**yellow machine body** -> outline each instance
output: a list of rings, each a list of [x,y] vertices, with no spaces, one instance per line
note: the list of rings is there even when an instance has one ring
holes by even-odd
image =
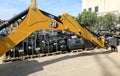
[[[103,37],[101,37],[98,39],[91,34],[91,32],[90,32],[84,27],[83,27],[80,25],[69,15],[66,13],[59,16],[61,16],[60,20],[62,21],[60,22],[59,22],[55,20],[45,16],[42,12],[40,12],[38,8],[36,3],[35,2],[34,4],[34,0],[33,1],[33,3],[30,5],[29,10],[29,11],[24,20],[20,23],[18,27],[8,35],[1,39],[0,40],[0,56],[1,56],[5,53],[11,49],[27,37],[32,33],[39,30],[63,30],[71,32],[82,38],[90,41],[98,45],[99,47],[104,48],[105,48],[104,42],[105,44],[105,38]],[[54,25],[57,25],[55,28]]]

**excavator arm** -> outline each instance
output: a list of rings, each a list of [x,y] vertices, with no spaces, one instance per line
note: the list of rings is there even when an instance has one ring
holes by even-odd
[[[18,25],[14,31],[13,31],[8,35],[0,39],[0,56],[1,56],[23,40],[27,37],[32,33],[39,30],[65,30],[73,33],[80,37],[81,37],[94,43],[98,45],[99,47],[104,48],[105,48],[104,41],[105,43],[105,41],[104,37],[101,37],[99,41],[96,37],[95,37],[84,27],[83,27],[76,22],[71,16],[66,13],[59,16],[59,18],[57,17],[55,17],[51,15],[46,16],[47,13],[43,11],[38,9],[36,2],[33,2],[29,8],[28,11],[24,12],[26,13],[26,17],[24,19],[19,25],[19,27]],[[5,22],[4,25],[0,26],[1,27],[5,28],[7,25]],[[10,22],[9,24],[11,24]]]
[[[105,48],[105,44],[104,46],[105,42],[105,38],[102,36],[98,38],[97,38],[86,28],[78,24],[71,16],[66,13],[66,14],[61,15],[61,19],[63,23],[66,27],[67,28],[66,31],[68,31],[72,32],[78,36],[83,38],[84,39],[85,39],[92,42],[102,48]]]

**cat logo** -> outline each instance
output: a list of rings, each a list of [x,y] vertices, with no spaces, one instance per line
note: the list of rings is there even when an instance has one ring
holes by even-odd
[[[51,22],[49,23],[50,27],[55,28],[59,27],[58,26],[58,23],[56,22]]]

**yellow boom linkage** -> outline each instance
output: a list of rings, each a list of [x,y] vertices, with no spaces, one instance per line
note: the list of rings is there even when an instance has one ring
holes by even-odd
[[[0,56],[1,56],[12,48],[23,40],[27,37],[32,33],[38,30],[63,30],[71,32],[77,35],[78,36],[90,41],[98,45],[99,47],[104,48],[105,48],[104,41],[105,43],[105,41],[104,37],[100,37],[100,40],[99,40],[95,37],[85,28],[80,25],[69,15],[67,13],[60,15],[60,18],[61,22],[59,22],[46,16],[38,9],[37,2],[36,0],[32,0],[32,3],[29,8],[29,11],[25,18],[19,25],[16,29],[7,36],[1,39],[0,40]],[[54,26],[57,25],[56,27]]]

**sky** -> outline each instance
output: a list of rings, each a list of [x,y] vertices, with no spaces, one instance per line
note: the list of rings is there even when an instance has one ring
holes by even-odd
[[[38,7],[43,10],[57,16],[61,14],[66,12],[73,16],[77,16],[81,11],[81,0],[38,0]],[[31,0],[0,0],[0,19],[5,20],[9,19],[19,13],[23,11],[28,8],[31,3]]]

